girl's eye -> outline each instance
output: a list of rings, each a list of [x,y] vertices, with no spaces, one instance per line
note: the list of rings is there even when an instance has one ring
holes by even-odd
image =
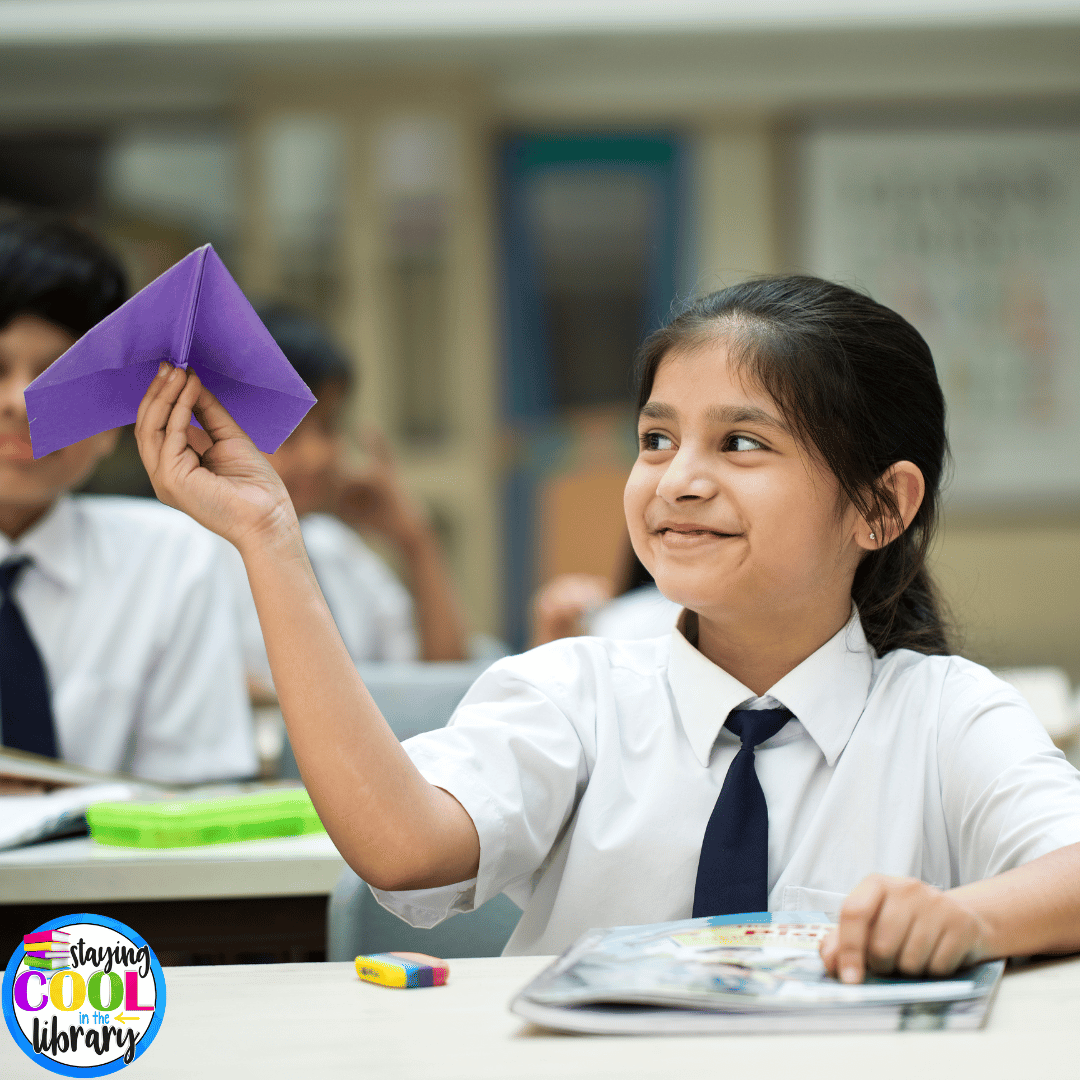
[[[673,449],[673,442],[669,437],[658,432],[645,432],[640,438],[641,446],[643,450],[656,451],[663,451]]]
[[[725,449],[740,452],[755,450],[760,450],[765,448],[763,444],[757,440],[748,436],[736,434],[729,436]]]

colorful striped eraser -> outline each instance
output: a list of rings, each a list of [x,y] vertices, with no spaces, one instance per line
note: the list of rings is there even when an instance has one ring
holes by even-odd
[[[449,967],[446,961],[423,954],[407,952],[389,952],[355,957],[355,968],[360,979],[387,987],[406,988],[437,986],[445,984],[449,974]]]

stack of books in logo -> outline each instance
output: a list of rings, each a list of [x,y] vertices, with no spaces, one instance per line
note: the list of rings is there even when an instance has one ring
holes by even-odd
[[[51,930],[25,935],[23,939],[24,947],[24,961],[29,967],[45,970],[56,970],[70,967],[70,955],[69,934],[59,930]]]

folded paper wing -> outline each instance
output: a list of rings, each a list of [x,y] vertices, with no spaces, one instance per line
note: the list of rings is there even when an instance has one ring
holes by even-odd
[[[207,244],[185,257],[85,334],[24,390],[35,459],[103,431],[135,422],[139,404],[163,359],[194,371],[261,451],[275,452],[316,400],[282,353],[211,246]]]

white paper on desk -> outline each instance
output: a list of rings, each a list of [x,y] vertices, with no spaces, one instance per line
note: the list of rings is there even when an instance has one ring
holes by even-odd
[[[96,802],[129,800],[143,789],[134,784],[110,783],[59,789],[47,794],[0,796],[0,850],[19,846],[66,833],[79,823],[88,807]]]

